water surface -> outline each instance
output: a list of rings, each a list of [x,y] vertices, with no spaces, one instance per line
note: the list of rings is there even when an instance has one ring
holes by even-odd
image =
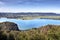
[[[56,20],[48,19],[39,19],[27,20],[22,20],[18,19],[20,20],[16,19],[10,19],[4,18],[0,18],[0,22],[5,22],[6,21],[13,22],[17,24],[20,30],[24,30],[33,28],[37,28],[42,26],[50,24],[53,25],[60,25],[60,20]]]

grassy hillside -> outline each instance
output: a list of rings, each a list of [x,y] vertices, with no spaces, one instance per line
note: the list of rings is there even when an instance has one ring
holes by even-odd
[[[16,19],[19,19],[27,20],[36,19],[41,19],[39,18],[44,19],[53,19],[60,20],[60,16],[23,16],[19,18]]]
[[[17,24],[12,22],[0,22],[0,29],[1,31],[8,30],[6,31],[10,30],[8,31],[13,30],[14,30],[18,31],[19,29]]]
[[[60,26],[58,25],[47,25],[45,26],[44,26],[40,28],[34,28],[29,30],[21,31],[0,31],[0,40],[60,40]]]

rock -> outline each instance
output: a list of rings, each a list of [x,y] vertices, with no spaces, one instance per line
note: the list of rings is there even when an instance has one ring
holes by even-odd
[[[0,30],[4,30],[3,31],[5,30],[10,31],[12,30],[15,31],[13,30],[18,31],[19,30],[17,24],[16,24],[12,22],[3,22],[1,23],[0,24]]]

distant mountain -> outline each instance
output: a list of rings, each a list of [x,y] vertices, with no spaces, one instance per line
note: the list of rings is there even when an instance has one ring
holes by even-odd
[[[11,18],[17,18],[23,16],[60,16],[60,14],[52,13],[0,13],[0,17],[4,17]]]

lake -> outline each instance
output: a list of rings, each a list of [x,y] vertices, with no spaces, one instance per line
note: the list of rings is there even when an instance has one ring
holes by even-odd
[[[47,24],[56,25],[60,25],[60,20],[56,20],[48,19],[37,19],[27,20],[15,19],[10,19],[4,18],[0,18],[0,22],[5,22],[6,21],[13,22],[17,24],[19,29],[21,30],[25,30],[33,28],[38,28],[42,26],[49,25]]]

